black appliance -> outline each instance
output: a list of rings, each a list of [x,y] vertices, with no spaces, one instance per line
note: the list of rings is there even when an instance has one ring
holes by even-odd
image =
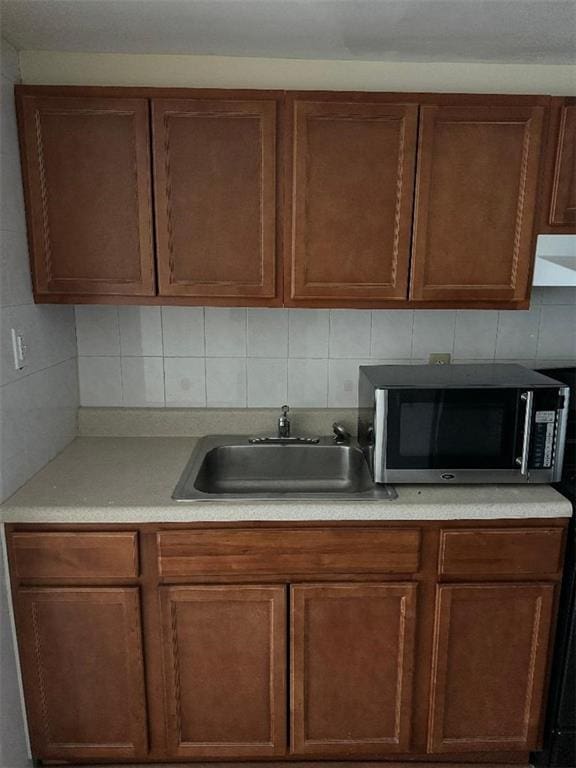
[[[532,754],[533,765],[554,768],[576,768],[576,522],[573,514],[568,533],[565,567],[559,607],[559,618],[551,674],[551,679],[544,739],[544,751]],[[568,385],[571,391],[567,425],[563,471],[561,480],[553,486],[569,499],[576,511],[576,368],[541,369],[542,373]]]

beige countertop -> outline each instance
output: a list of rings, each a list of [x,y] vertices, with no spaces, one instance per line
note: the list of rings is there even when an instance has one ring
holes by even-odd
[[[572,514],[571,503],[547,485],[520,486],[509,485],[459,486],[397,486],[398,498],[392,501],[346,502],[312,502],[292,501],[176,502],[171,499],[171,494],[196,442],[196,437],[79,437],[0,507],[0,523],[98,523],[290,521],[338,520],[355,521],[378,520],[413,520],[518,519],[568,517]]]

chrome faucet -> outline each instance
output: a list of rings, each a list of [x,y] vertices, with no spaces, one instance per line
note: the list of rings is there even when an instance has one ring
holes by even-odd
[[[286,438],[290,437],[291,426],[290,421],[287,415],[289,409],[289,405],[282,405],[282,414],[278,420],[278,438]]]

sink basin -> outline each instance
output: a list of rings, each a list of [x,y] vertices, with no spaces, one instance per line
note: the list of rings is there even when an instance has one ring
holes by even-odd
[[[295,499],[388,500],[397,497],[392,487],[374,484],[363,453],[356,444],[336,444],[331,438],[321,439],[316,442],[251,441],[247,436],[212,436],[200,439],[174,491],[173,498],[182,501],[237,499],[244,500],[271,499]]]

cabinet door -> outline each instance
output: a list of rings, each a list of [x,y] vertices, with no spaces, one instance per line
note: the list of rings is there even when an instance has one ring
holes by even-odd
[[[286,644],[285,588],[281,586],[240,586],[161,587],[162,622],[164,642],[168,740],[169,754],[173,757],[249,757],[281,755],[285,753],[286,692],[285,688]]]
[[[17,626],[26,703],[33,753],[36,758],[64,760],[79,759],[126,759],[146,756],[147,747],[145,697],[138,589],[134,588],[43,588],[20,588],[16,601]]]
[[[294,305],[329,305],[334,302],[361,306],[363,301],[374,302],[389,299],[406,300],[412,212],[418,105],[336,101],[322,102],[297,98],[289,102],[292,131],[290,191],[285,195],[291,206],[290,219],[286,235],[286,281],[291,287],[285,302]]]
[[[535,212],[544,107],[485,106],[423,106],[421,110],[413,249],[411,297],[418,300],[471,302],[478,301],[521,301],[529,295],[529,282],[534,251],[533,224]]]
[[[561,109],[557,137],[550,217],[550,226],[576,226],[576,104],[565,106]]]
[[[433,663],[429,735],[429,751],[434,753],[449,752],[524,751],[536,748],[542,711],[554,590],[554,585],[507,584],[503,585],[486,585],[439,586],[437,596],[435,634],[435,653]]]
[[[154,295],[155,287],[152,242],[152,218],[148,113],[148,102],[144,99],[109,98],[79,98],[24,95],[19,98],[23,155],[22,162],[27,201],[28,229],[36,299],[49,294],[75,295]]]
[[[298,755],[328,754],[355,755],[409,751],[410,741],[415,619],[416,584],[338,584],[334,585],[301,585],[292,587],[292,749]]]
[[[224,100],[173,100],[157,99],[152,101],[154,144],[155,199],[160,295],[197,297],[210,303],[209,299],[268,299],[268,303],[277,296],[276,253],[276,100],[247,101],[230,99]]]

